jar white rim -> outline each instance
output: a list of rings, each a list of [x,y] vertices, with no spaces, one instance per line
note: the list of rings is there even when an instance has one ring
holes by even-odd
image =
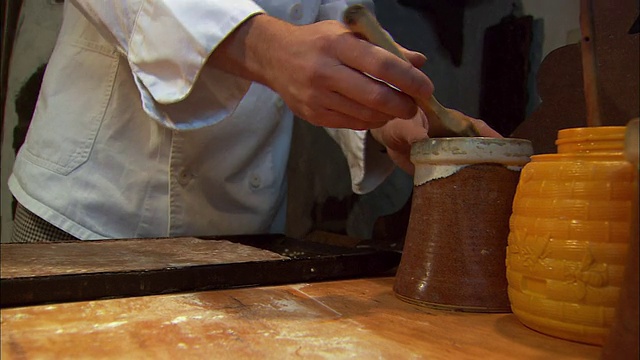
[[[424,164],[432,164],[455,165],[487,163],[493,163],[516,166],[522,166],[530,161],[530,156],[534,153],[531,141],[525,139],[507,138],[472,137],[456,137],[454,138],[430,138],[414,143],[411,150],[411,161],[417,166]]]

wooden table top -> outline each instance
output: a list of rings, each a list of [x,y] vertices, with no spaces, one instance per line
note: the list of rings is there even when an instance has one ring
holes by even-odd
[[[288,285],[151,296],[1,309],[1,359],[123,358],[181,359],[194,358],[224,359],[229,358],[285,359],[289,358],[326,359],[356,358],[361,359],[477,359],[597,359],[602,348],[563,340],[538,333],[523,326],[513,314],[478,314],[440,311],[403,302],[395,297],[392,290],[393,278],[387,277]]]

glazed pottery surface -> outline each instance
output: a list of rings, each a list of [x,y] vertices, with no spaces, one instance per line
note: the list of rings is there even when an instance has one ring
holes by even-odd
[[[464,138],[436,138],[413,144],[411,158],[416,167],[411,213],[401,261],[396,276],[394,287],[395,294],[402,300],[430,307],[473,312],[510,312],[504,262],[512,203],[521,168],[528,161],[532,151],[531,142],[518,139]]]
[[[531,161],[523,169],[514,199],[506,261],[509,297],[514,314],[527,326],[543,333],[571,340],[602,345],[613,322],[623,278],[630,233],[634,169],[624,157],[623,150],[625,126],[565,129],[558,132],[558,153],[532,156]]]

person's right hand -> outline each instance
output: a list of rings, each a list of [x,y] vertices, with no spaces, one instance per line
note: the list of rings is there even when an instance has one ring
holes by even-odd
[[[430,97],[433,91],[433,86],[429,78],[417,68],[426,60],[420,53],[405,51],[412,64],[406,62],[385,50],[357,37],[338,21],[326,21],[304,26],[295,26],[266,15],[256,15],[243,24],[222,43],[212,56],[214,66],[267,85],[279,94],[296,115],[316,125],[337,128],[366,129],[378,128],[394,118],[411,119],[417,114],[417,106],[411,97]],[[372,76],[394,86],[397,90],[377,80]]]

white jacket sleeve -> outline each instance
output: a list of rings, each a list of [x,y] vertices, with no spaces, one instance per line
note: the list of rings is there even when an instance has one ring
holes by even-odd
[[[338,129],[326,128],[327,133],[337,142],[346,158],[349,168],[352,184],[352,190],[357,194],[364,194],[373,190],[383,182],[395,169],[395,165],[386,153],[386,149],[371,136],[368,131],[358,131],[346,129]]]
[[[224,72],[203,67],[209,56],[220,43],[239,25],[253,15],[265,11],[259,6],[250,0],[107,0],[71,0],[73,5],[95,25],[100,33],[126,57],[141,95],[144,109],[152,117],[170,128],[181,129],[191,129],[217,122],[233,111],[249,87],[250,82]],[[204,101],[211,106],[204,107],[194,105]],[[203,81],[196,81],[200,76]]]

